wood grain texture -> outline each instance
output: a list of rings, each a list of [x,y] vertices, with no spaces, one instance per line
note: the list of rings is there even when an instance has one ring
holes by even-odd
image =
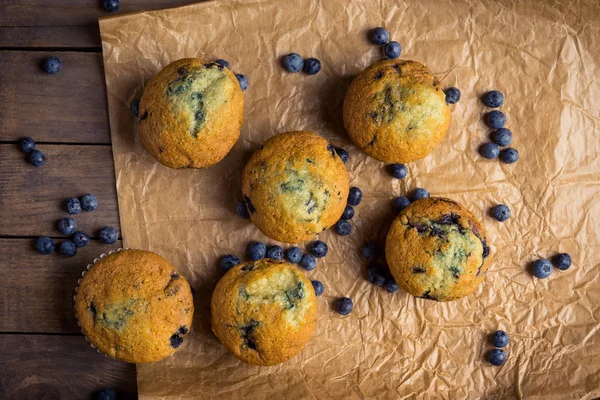
[[[83,336],[45,335],[23,335],[1,334],[0,339],[0,358],[2,362],[0,377],[0,398],[17,400],[24,399],[72,400],[91,399],[95,391],[108,387],[115,389],[119,400],[137,398],[135,365],[113,360],[99,353],[86,342]]]
[[[0,144],[0,151],[0,236],[40,236],[63,237],[55,226],[60,219],[69,216],[63,207],[65,199],[90,193],[94,194],[100,203],[98,209],[92,212],[85,212],[72,216],[78,224],[78,230],[82,230],[93,236],[97,236],[98,230],[105,226],[111,226],[120,231],[114,170],[111,146],[102,146],[74,145],[70,146],[58,145],[38,145],[38,149],[44,152],[47,158],[46,164],[36,168],[26,160],[26,155],[19,150],[16,144]]]

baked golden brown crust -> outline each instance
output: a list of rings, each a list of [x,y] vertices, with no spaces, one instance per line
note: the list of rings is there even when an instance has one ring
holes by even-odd
[[[373,64],[361,72],[352,82],[346,94],[343,109],[344,125],[350,137],[358,147],[373,158],[388,163],[405,163],[424,158],[439,144],[446,134],[451,118],[451,111],[445,101],[445,95],[439,83],[426,66],[416,61],[388,59]]]
[[[386,257],[390,270],[399,286],[414,296],[440,301],[449,301],[470,295],[484,279],[484,275],[491,263],[491,257],[485,230],[480,223],[466,208],[451,200],[443,198],[431,197],[416,201],[400,212],[392,224],[386,239]]]
[[[140,102],[139,119],[139,131],[141,141],[147,150],[161,163],[171,168],[208,168],[224,158],[239,138],[243,118],[244,98],[235,76],[228,68],[216,63],[193,58],[188,58],[176,61],[168,65],[152,78],[146,87]]]

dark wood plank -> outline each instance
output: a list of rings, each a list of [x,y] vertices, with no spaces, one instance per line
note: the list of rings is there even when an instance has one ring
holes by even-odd
[[[34,48],[39,50],[43,48],[84,49],[91,51],[100,52],[101,48],[99,28],[97,23],[91,25],[51,26],[30,26],[4,27],[0,26],[0,48]]]
[[[34,239],[13,238],[15,239],[0,239],[0,276],[4,278],[0,280],[0,332],[76,333],[80,333],[74,313],[73,295],[78,280],[88,264],[92,263],[94,259],[102,254],[121,247],[121,240],[112,245],[106,245],[94,239],[87,246],[78,250],[78,254],[73,257],[65,257],[58,254],[43,255],[36,252],[33,247]]]
[[[94,391],[107,387],[116,389],[118,399],[137,399],[135,365],[114,360],[96,352],[82,336],[46,335],[16,335],[2,334],[0,338],[0,358],[2,362],[0,377],[0,399],[25,399],[72,400],[91,399]]]
[[[0,141],[15,141],[24,136],[30,136],[39,141],[69,143],[110,143],[107,101],[101,53],[0,51]],[[53,54],[62,60],[63,69],[57,75],[48,75],[42,70],[41,65],[44,58]]]
[[[78,229],[83,230],[92,236],[96,235],[98,230],[104,226],[113,226],[120,231],[112,151],[111,146],[65,145],[39,145],[38,148],[46,154],[47,160],[44,166],[36,168],[26,161],[26,156],[19,151],[16,144],[0,144],[0,215],[2,219],[0,226],[0,236],[37,236],[44,235],[54,237],[63,236],[56,228],[57,221],[69,215],[63,209],[64,199],[89,193],[94,194],[99,200],[99,208],[92,212],[83,212],[72,217],[78,222]]]

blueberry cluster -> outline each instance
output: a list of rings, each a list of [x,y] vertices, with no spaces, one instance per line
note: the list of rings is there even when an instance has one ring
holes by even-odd
[[[490,363],[495,366],[500,366],[504,364],[507,358],[507,355],[505,351],[500,349],[507,346],[509,342],[509,337],[507,333],[502,330],[498,330],[493,333],[491,337],[492,344],[496,347],[488,352],[487,358]]]
[[[507,119],[505,114],[498,110],[493,110],[485,114],[485,122],[490,128],[494,129],[490,134],[492,142],[485,143],[479,147],[479,152],[484,158],[489,159],[499,158],[502,163],[511,164],[517,161],[519,157],[519,152],[515,149],[507,146],[512,142],[512,133],[509,129],[504,128]],[[483,103],[490,108],[498,108],[504,104],[504,95],[495,89],[486,93],[483,98]],[[500,151],[500,147],[506,147],[506,148]]]
[[[23,137],[19,142],[19,146],[20,150],[27,154],[29,159],[30,163],[36,167],[44,165],[46,161],[46,157],[44,153],[36,149],[36,144],[34,140],[30,137]]]
[[[379,246],[374,242],[368,242],[363,247],[361,252],[364,259],[371,264],[367,268],[367,279],[374,285],[383,288],[390,293],[394,293],[398,291],[399,287],[390,272],[388,267],[383,264],[376,262],[379,260],[380,256]]]
[[[570,268],[572,264],[572,261],[570,255],[566,253],[561,253],[552,257],[552,261],[545,259],[539,259],[534,262],[532,266],[532,271],[534,276],[539,279],[544,279],[549,277],[552,273],[552,263],[560,270],[566,270]]]
[[[309,75],[314,75],[318,73],[321,69],[321,62],[316,58],[311,58],[303,59],[299,54],[295,53],[290,53],[283,58],[283,66],[288,72],[295,73],[302,71]]]
[[[340,220],[335,224],[335,230],[337,234],[342,236],[346,236],[350,234],[352,230],[352,226],[349,221],[349,220],[353,218],[355,213],[354,207],[359,205],[362,200],[362,191],[357,187],[350,188],[346,207],[342,215]]]
[[[401,54],[402,50],[401,45],[396,41],[389,41],[389,35],[388,31],[381,27],[377,27],[369,32],[369,38],[372,43],[378,45],[383,45],[383,50],[384,54],[387,58],[392,59],[398,58]]]
[[[423,188],[417,188],[411,193],[410,199],[405,196],[401,196],[397,197],[394,201],[394,206],[398,213],[405,208],[412,202],[422,199],[430,197],[430,192]]]

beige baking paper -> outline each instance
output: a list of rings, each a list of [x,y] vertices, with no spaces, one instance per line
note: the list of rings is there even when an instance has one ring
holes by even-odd
[[[244,1],[224,0],[168,10],[133,14],[100,20],[121,220],[125,247],[149,249],[166,257],[191,281],[196,291],[194,326],[179,351],[172,357],[154,364],[137,366],[140,399],[590,399],[600,396],[600,39],[600,7],[592,1],[384,1],[348,0]],[[348,150],[351,185],[362,188],[365,200],[356,208],[352,235],[343,238],[330,231],[318,235],[331,249],[309,278],[322,280],[326,289],[319,301],[319,321],[313,338],[299,356],[277,367],[247,366],[228,353],[211,332],[209,299],[220,274],[216,260],[228,252],[242,256],[249,240],[272,242],[234,212],[241,195],[241,171],[250,154],[278,132],[311,129]],[[360,249],[366,240],[383,240],[394,214],[391,200],[415,187],[426,187],[434,195],[447,196],[467,206],[482,221],[490,237],[494,262],[482,286],[471,297],[446,304],[414,298],[401,290],[393,295],[368,283]],[[403,47],[402,57],[423,62],[442,80],[444,87],[456,86],[463,92],[460,102],[452,107],[452,122],[447,136],[427,159],[409,164],[409,176],[400,182],[389,177],[383,164],[360,153],[343,130],[341,106],[349,82],[361,69],[382,58],[381,48],[367,42],[367,30],[384,25]],[[141,95],[145,83],[167,63],[185,57],[229,60],[234,71],[249,76],[244,123],[239,141],[223,161],[208,170],[171,170],[157,163],[141,146],[129,104]],[[521,160],[510,166],[480,158],[476,148],[488,139],[480,96],[492,88],[506,93],[505,111]],[[555,270],[549,279],[537,280],[528,272],[532,260],[561,252],[572,254],[574,266],[566,272]],[[323,70],[315,76],[285,73],[280,58],[290,52],[321,59]],[[501,368],[487,364],[488,335],[500,327],[510,334],[507,363]],[[350,296],[355,304],[353,313],[343,319],[331,309],[338,296]],[[513,217],[505,223],[494,222],[487,211],[498,203],[509,204]]]

